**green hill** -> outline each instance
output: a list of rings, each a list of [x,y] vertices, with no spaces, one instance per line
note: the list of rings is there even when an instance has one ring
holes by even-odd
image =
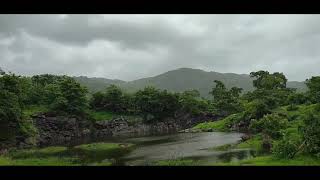
[[[179,69],[173,70],[153,77],[145,78],[127,82],[119,80],[113,80],[101,78],[97,78],[77,77],[77,80],[84,85],[88,86],[89,89],[94,92],[95,91],[101,90],[111,84],[115,84],[118,85],[129,92],[133,92],[146,86],[154,86],[161,89],[165,89],[176,92],[180,92],[191,89],[198,89],[203,97],[207,97],[210,95],[208,93],[214,85],[214,80],[218,80],[223,82],[228,89],[234,86],[243,88],[245,92],[253,90],[252,82],[252,78],[245,74],[224,73],[212,72],[207,72],[199,69],[183,68]],[[305,91],[306,87],[304,83],[295,81],[293,82],[288,82],[288,87],[296,88],[300,91]]]
[[[119,80],[105,79],[107,78],[95,78],[97,77],[90,78],[85,76],[81,76],[79,77],[74,77],[76,81],[77,81],[88,88],[90,92],[95,92],[103,90],[107,87],[112,84],[120,85],[127,82]]]

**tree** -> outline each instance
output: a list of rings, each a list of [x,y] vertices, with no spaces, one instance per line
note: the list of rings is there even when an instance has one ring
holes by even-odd
[[[44,74],[40,75],[36,75],[31,78],[32,81],[34,85],[38,85],[39,86],[44,87],[49,84],[52,84],[58,81],[59,80],[65,79],[68,76],[60,76],[49,74]]]
[[[47,75],[44,81],[40,80],[36,85],[44,86],[41,91],[43,95],[42,99],[44,104],[52,111],[59,113],[75,115],[79,115],[84,113],[88,106],[86,96],[87,92],[87,88],[83,87],[72,78],[67,76],[60,76],[58,77],[50,76],[49,80],[47,79]]]
[[[225,86],[221,81],[215,80],[215,86],[210,93],[213,97],[213,103],[218,114],[225,115],[223,116],[238,112],[240,111],[242,107],[239,100],[239,97],[242,90],[241,88],[233,87],[229,90],[227,90]]]
[[[124,93],[118,86],[114,85],[111,85],[106,88],[105,92],[100,92],[94,93],[91,102],[91,106],[96,109],[99,110],[103,110],[115,112],[125,112],[127,108],[126,105],[129,105],[129,103],[124,101],[128,100]]]
[[[291,104],[295,105],[304,104],[309,100],[305,93],[299,93],[295,92],[291,94],[288,97],[288,103]]]
[[[134,100],[135,106],[136,104],[137,111],[143,115],[144,119],[148,121],[148,120],[153,119],[160,120],[167,117],[173,117],[176,111],[180,108],[179,103],[179,98],[178,94],[174,93],[170,93],[166,90],[162,91],[153,87],[146,87],[142,90],[139,90],[135,95]]]
[[[284,117],[281,116],[277,114],[267,114],[260,119],[256,119],[251,122],[249,129],[255,133],[257,133],[261,132],[275,139],[276,139],[281,137],[281,130],[286,128],[288,125],[288,120]]]
[[[286,86],[287,80],[283,73],[276,72],[272,74],[271,74],[267,71],[260,71],[256,72],[252,72],[251,71],[250,76],[256,79],[253,80],[253,85],[256,89],[252,92],[247,92],[249,93],[245,94],[243,98],[249,101],[252,101],[256,99],[262,100],[269,107],[267,108],[273,109],[279,106],[280,105],[287,105],[288,101],[287,101],[290,94],[294,93],[294,89],[287,88]]]
[[[56,97],[55,97],[51,106],[52,110],[60,112],[64,112],[75,115],[82,114],[84,113],[88,106],[87,101],[86,95],[88,91],[85,87],[83,87],[72,78],[70,77],[65,76],[60,80],[58,81],[56,86],[52,89],[59,91],[55,93]]]
[[[90,106],[94,109],[99,110],[103,109],[104,105],[104,93],[100,91],[98,92],[97,92],[93,94],[91,99],[90,102]]]
[[[320,114],[317,110],[313,110],[313,111],[308,112],[303,119],[304,121],[304,125],[301,129],[303,138],[303,140],[305,143],[305,150],[308,152],[317,154],[320,153]]]
[[[5,73],[1,68],[0,66],[0,75],[4,75]]]
[[[308,93],[307,91],[309,98],[310,96],[311,101],[315,103],[320,103],[320,76],[314,76],[311,78],[306,80],[306,84],[308,88]]]
[[[14,93],[4,90],[0,90],[0,121],[3,123],[17,123],[21,118],[22,114],[21,105],[20,107],[18,96],[17,97]]]
[[[250,77],[256,78],[253,82],[254,87],[255,87],[258,89],[268,89],[266,90],[275,89],[279,89],[286,88],[287,79],[286,78],[283,73],[276,72],[272,74],[271,74],[267,71],[258,71],[256,72],[252,72],[250,73]]]
[[[288,159],[292,159],[299,151],[301,146],[301,137],[298,135],[300,134],[285,133],[283,137],[278,141],[276,141],[273,143],[272,152],[273,155],[278,158]]]
[[[194,115],[197,115],[204,111],[208,108],[209,104],[205,101],[201,99],[200,100],[200,95],[199,91],[195,90],[187,90],[189,91],[185,91],[179,95],[179,103],[181,107],[181,111],[182,111],[185,113],[190,113]]]
[[[0,76],[0,122],[6,129],[0,129],[0,131],[6,131],[15,132],[20,129],[19,127],[19,123],[22,119],[22,115],[23,101],[22,97],[23,92],[22,91],[19,79],[20,77],[10,73],[9,74],[3,73]],[[12,129],[7,130],[11,127],[15,127],[16,128]]]
[[[110,85],[106,90],[106,92],[104,98],[104,108],[115,112],[119,112],[123,111],[123,94],[122,90],[118,87],[114,85]]]
[[[15,74],[10,73],[8,74],[4,74],[1,76],[0,83],[0,87],[2,91],[6,91],[14,93],[17,97],[18,96],[19,101],[20,105],[22,103],[22,99],[21,98],[23,93],[20,82],[20,76],[16,76]]]

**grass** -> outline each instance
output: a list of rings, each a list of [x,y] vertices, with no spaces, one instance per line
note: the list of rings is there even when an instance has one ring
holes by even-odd
[[[86,163],[91,163],[96,162],[101,163],[101,161],[107,159],[120,157],[129,152],[133,149],[134,145],[132,144],[128,144],[108,143],[94,143],[90,144],[86,144],[77,146],[72,149],[72,151],[78,154],[82,160]]]
[[[133,146],[132,144],[103,143],[94,143],[90,144],[85,144],[70,148],[58,146],[54,146],[45,148],[39,148],[19,150],[13,150],[4,155],[0,155],[0,166],[8,165],[13,166],[72,166],[87,165],[104,166],[108,166],[112,165],[112,161],[103,161],[106,159],[111,159],[123,155],[131,150]]]
[[[275,158],[271,155],[268,155],[264,156],[260,156],[236,162],[226,163],[222,163],[212,164],[215,165],[219,165],[228,166],[232,165],[237,166],[245,165],[250,166],[319,166],[320,164],[320,159],[313,157],[304,155],[295,157],[296,158],[290,159],[279,159]]]
[[[90,111],[90,114],[96,122],[97,121],[111,120],[115,115],[114,113],[105,111]]]
[[[37,133],[37,129],[34,125],[31,116],[40,113],[49,111],[48,110],[45,106],[35,105],[31,105],[24,108],[22,114],[22,119],[23,120],[19,121],[19,130],[24,136],[29,137],[34,137]]]
[[[211,131],[216,131],[225,132],[229,131],[229,129],[227,125],[229,121],[228,120],[226,117],[225,119],[211,122],[207,122],[201,123],[192,128],[193,130],[198,131],[199,131],[199,130],[204,132]]]
[[[209,150],[220,151],[227,151],[236,147],[238,145],[236,144],[224,144],[226,145],[217,146],[209,149]]]
[[[235,146],[236,149],[253,149],[259,151],[263,150],[262,149],[262,137],[260,135],[256,135],[251,138],[245,141],[240,143]]]
[[[33,158],[21,159],[11,160],[9,165],[18,166],[77,166],[81,165],[78,160],[77,158],[71,157],[47,157],[45,158]]]
[[[44,148],[38,149],[30,149],[13,151],[9,153],[10,157],[14,159],[19,159],[24,158],[22,159],[31,158],[36,158],[34,157],[42,158],[52,156],[61,156],[68,153],[68,149],[67,147],[53,146],[51,147]]]
[[[100,121],[111,120],[118,117],[123,117],[127,120],[129,124],[133,124],[142,121],[142,118],[139,116],[132,115],[120,114],[115,113],[106,111],[94,111],[92,109],[89,113],[95,122],[96,121]]]
[[[105,151],[112,150],[116,150],[120,148],[120,145],[116,143],[93,143],[91,144],[85,144],[77,146],[74,147],[74,148],[86,151],[92,152]]]
[[[12,161],[9,157],[1,156],[0,157],[0,164],[1,166],[5,166],[12,165],[12,162],[10,161]]]
[[[155,165],[158,166],[193,166],[198,165],[198,162],[190,159],[174,159],[172,160],[163,160],[157,161]]]
[[[51,147],[38,149],[34,149],[16,150],[12,151],[5,155],[0,156],[0,164],[1,166],[5,165],[18,166],[63,166],[80,165],[79,162],[80,162],[76,157],[68,156],[67,155],[67,148],[65,147]]]
[[[44,106],[40,106],[32,105],[31,106],[27,106],[23,111],[24,116],[27,118],[28,118],[37,113],[46,112],[49,110]]]
[[[313,105],[297,105],[297,110],[289,111],[287,110],[288,106],[283,106],[278,108],[273,111],[275,112],[285,114],[287,115],[289,121],[300,120],[301,120],[301,116],[305,114],[306,114],[307,111],[313,110],[316,106],[316,104],[311,104]]]

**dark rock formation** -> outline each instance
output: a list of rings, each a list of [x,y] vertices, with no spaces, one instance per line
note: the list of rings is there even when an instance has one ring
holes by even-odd
[[[95,137],[118,136],[137,136],[148,135],[165,134],[177,132],[184,129],[189,128],[199,123],[211,120],[217,119],[217,117],[206,115],[199,116],[197,117],[193,117],[187,114],[181,115],[174,118],[168,118],[161,121],[157,121],[150,123],[143,123],[141,119],[136,123],[132,124],[124,117],[117,118],[112,120],[102,121],[96,122],[94,125],[96,131],[94,135]]]
[[[33,116],[35,124],[39,132],[38,145],[40,146],[55,145],[62,144],[66,144],[76,139],[90,137],[91,133],[91,124],[85,119],[73,117],[56,116],[52,116],[43,114],[44,115]]]
[[[90,139],[125,136],[139,136],[148,135],[165,134],[177,132],[183,129],[190,128],[196,124],[218,118],[216,117],[205,115],[194,117],[187,114],[183,114],[174,118],[168,118],[163,120],[150,123],[144,123],[141,118],[137,118],[132,124],[132,119],[130,120],[125,117],[119,117],[111,120],[99,121],[94,123],[86,118],[74,117],[56,116],[53,114],[44,114],[40,115],[37,115],[33,117],[36,127],[39,131],[39,135],[37,139],[37,143],[39,146],[60,145],[65,145],[78,140],[79,139]]]

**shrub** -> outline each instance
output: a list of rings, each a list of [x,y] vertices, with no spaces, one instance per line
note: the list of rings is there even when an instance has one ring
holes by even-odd
[[[249,128],[249,129],[255,133],[257,133],[261,132],[273,138],[279,138],[281,135],[281,130],[286,128],[288,125],[288,120],[285,118],[276,114],[270,114],[266,115],[262,118],[258,120],[253,120],[250,125]]]
[[[289,95],[288,98],[288,103],[297,105],[306,103],[308,100],[307,96],[303,93],[293,93]]]
[[[320,153],[320,114],[318,111],[314,110],[309,112],[303,117],[304,125],[301,129],[302,130],[303,140],[304,140],[306,145],[305,149],[307,152],[314,153]]]
[[[299,109],[299,107],[298,106],[294,104],[291,104],[287,107],[287,111],[295,111]]]
[[[272,152],[273,153],[275,157],[279,158],[290,159],[294,157],[299,150],[299,148],[301,144],[301,138],[295,134],[295,135],[286,133],[288,134],[285,134],[282,139],[273,143]]]
[[[82,114],[88,107],[86,95],[88,90],[84,87],[83,87],[72,78],[66,76],[62,76],[64,77],[60,79],[59,80],[52,84],[47,85],[45,89],[46,91],[46,97],[50,110],[61,113],[66,113],[74,115]]]

